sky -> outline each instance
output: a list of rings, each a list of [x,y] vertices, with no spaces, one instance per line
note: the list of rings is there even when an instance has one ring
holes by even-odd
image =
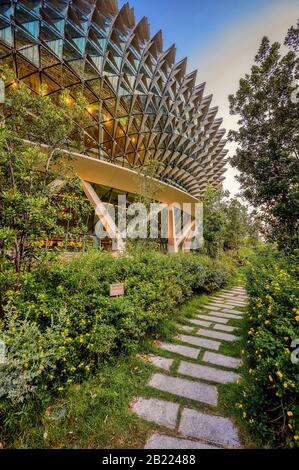
[[[177,47],[177,61],[188,56],[188,71],[198,70],[197,83],[206,82],[206,94],[213,94],[212,106],[219,106],[219,116],[224,118],[223,127],[228,130],[237,128],[237,117],[229,115],[228,95],[237,91],[239,80],[250,70],[260,43],[263,36],[268,36],[272,42],[276,41],[283,42],[284,38],[289,27],[296,22],[299,17],[299,0],[130,0],[129,4],[134,8],[136,18],[141,19],[144,15],[150,20],[152,36],[161,29],[163,33],[165,49],[175,43]],[[224,188],[229,190],[232,195],[238,194],[240,188],[235,178],[237,171],[228,166]],[[233,155],[235,148],[235,144],[228,144],[229,155]],[[119,0],[119,7],[128,1]]]

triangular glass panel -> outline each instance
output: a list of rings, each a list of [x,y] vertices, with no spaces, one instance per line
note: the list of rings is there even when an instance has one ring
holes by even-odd
[[[87,61],[85,63],[84,78],[85,80],[89,80],[100,77],[99,76],[99,73],[97,72],[95,68],[93,68],[91,64]]]
[[[46,67],[60,63],[60,60],[53,54],[44,47],[42,46],[40,46],[40,57],[41,65],[43,68]]]
[[[18,55],[16,56],[17,74],[17,78],[21,79],[37,71],[37,68],[22,58]]]
[[[12,13],[12,6],[11,1],[7,0],[6,2],[1,2],[0,7],[0,14],[9,19]]]
[[[61,39],[56,39],[58,40],[49,41],[46,43],[49,48],[55,53],[55,55],[61,59],[62,59],[63,53],[63,40]]]
[[[114,98],[115,96],[115,94],[105,80],[102,85],[100,96],[101,99],[105,100],[110,98]]]
[[[44,95],[48,95],[59,90],[61,87],[58,85],[43,73],[42,76],[42,81],[41,81],[43,93]]]
[[[34,20],[36,21],[26,22],[27,23],[23,22],[22,25],[23,27],[33,38],[38,39],[39,35],[39,21]]]
[[[63,43],[63,59],[68,61],[76,59],[80,59],[82,56],[78,50],[69,40],[65,39]]]
[[[49,41],[58,40],[56,39],[61,39],[61,34],[59,30],[57,28],[53,27],[53,24],[50,25],[47,21],[42,21],[40,25],[40,39],[46,42]]]
[[[95,66],[98,70],[100,72],[102,72],[104,58],[101,56],[93,56],[92,54],[91,59]]]
[[[4,57],[12,52],[11,51],[11,50],[0,43],[0,58]]]
[[[39,67],[39,46],[35,46],[26,48],[20,50],[19,53],[26,57],[28,60],[38,67]]]
[[[23,28],[19,27],[15,27],[15,45],[16,49],[20,49],[24,47],[27,47],[32,46],[37,44],[37,41],[28,34]]]
[[[84,60],[79,59],[79,60],[70,61],[68,62],[68,66],[72,68],[77,75],[81,78],[85,77],[84,76],[84,68],[85,64]]]
[[[86,43],[86,38],[84,37],[80,37],[76,38],[72,38],[73,43],[76,45],[77,49],[79,49],[82,55],[84,55],[85,51]]]
[[[38,73],[31,75],[23,80],[32,90],[38,94],[40,94],[41,90],[41,85],[40,80],[39,73]]]
[[[113,66],[112,62],[108,59],[106,59],[104,67],[104,72],[111,74],[117,74],[117,69]]]
[[[92,80],[87,81],[86,83],[89,88],[99,97],[100,96],[101,88],[101,80],[99,77],[98,79]]]
[[[124,106],[128,114],[130,113],[130,111],[132,103],[132,96],[123,96],[122,99],[123,106]]]

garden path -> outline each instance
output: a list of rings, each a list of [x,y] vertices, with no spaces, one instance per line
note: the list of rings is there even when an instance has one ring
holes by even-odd
[[[167,395],[168,399],[137,397],[131,405],[132,411],[145,420],[152,422],[170,431],[156,432],[150,436],[145,446],[146,449],[183,449],[238,448],[242,447],[238,429],[230,418],[222,416],[218,408],[218,385],[236,382],[240,376],[239,371],[242,361],[225,353],[225,344],[229,343],[233,346],[239,339],[239,328],[247,301],[247,296],[243,287],[236,286],[232,288],[224,290],[209,299],[209,303],[197,312],[193,318],[187,318],[184,324],[179,325],[180,333],[172,343],[159,343],[161,355],[151,355],[147,358],[157,370],[148,383],[149,387]],[[187,406],[181,403],[187,399],[191,406]],[[162,355],[167,351],[167,357]]]

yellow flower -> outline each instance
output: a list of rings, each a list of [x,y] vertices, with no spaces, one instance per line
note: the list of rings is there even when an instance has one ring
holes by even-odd
[[[270,320],[267,320],[263,323],[266,325],[270,324]]]
[[[282,378],[283,377],[283,373],[280,371],[279,371],[275,374],[279,377]]]
[[[247,417],[247,413],[245,412],[243,412],[243,418],[246,418]]]
[[[269,381],[272,382],[273,382],[273,378],[270,374],[269,376]]]
[[[299,440],[299,435],[295,435],[294,438],[295,441]]]
[[[288,411],[287,414],[290,418],[291,417],[293,416],[293,412],[292,411]]]
[[[295,317],[295,319],[298,323],[299,322],[299,315]]]
[[[284,388],[288,388],[288,384],[286,383],[283,384]]]

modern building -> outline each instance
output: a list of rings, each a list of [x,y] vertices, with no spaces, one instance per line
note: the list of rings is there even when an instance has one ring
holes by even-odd
[[[88,103],[86,110],[92,119],[93,124],[85,129],[85,152],[73,155],[77,172],[83,180],[85,192],[97,209],[99,215],[103,216],[101,205],[109,191],[130,194],[138,194],[138,180],[143,176],[159,182],[159,192],[152,195],[154,199],[168,204],[196,202],[208,183],[214,186],[221,184],[225,170],[225,130],[221,129],[222,119],[217,118],[217,107],[211,107],[212,97],[204,95],[205,83],[197,84],[197,72],[186,73],[187,59],[176,62],[176,47],[163,50],[163,40],[161,31],[151,37],[147,17],[136,23],[133,10],[127,3],[119,10],[116,0],[0,0],[0,60],[11,66],[15,71],[17,80],[25,82],[34,92],[54,95],[68,88],[71,99],[75,99],[77,92],[82,91]],[[146,172],[152,161],[158,162],[154,175]],[[170,241],[170,247],[176,251],[177,244]]]

